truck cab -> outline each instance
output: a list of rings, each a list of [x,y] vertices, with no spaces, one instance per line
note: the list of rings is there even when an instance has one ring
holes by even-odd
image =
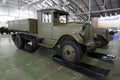
[[[53,9],[44,9],[46,10],[42,10],[38,11],[38,36],[40,37],[44,37],[45,39],[45,41],[47,45],[46,45],[47,47],[51,47],[51,48],[55,46],[60,39],[66,36],[70,36],[74,38],[74,40],[75,38],[77,42],[81,44],[87,44],[89,41],[89,45],[91,41],[91,43],[92,44],[88,46],[93,46],[94,44],[94,42],[92,42],[93,40],[93,34],[94,36],[93,30],[91,25],[86,23],[78,23],[80,24],[74,23],[69,23],[68,20],[69,13],[64,11]],[[46,46],[44,44],[42,45]]]

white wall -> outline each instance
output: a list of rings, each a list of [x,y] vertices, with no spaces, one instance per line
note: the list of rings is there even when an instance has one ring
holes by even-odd
[[[1,24],[1,23],[5,22],[5,23],[9,20],[21,19],[30,18],[37,18],[37,14],[35,9],[33,7],[29,6],[22,2],[24,1],[21,0],[6,0],[6,1],[4,4],[1,0],[0,2],[0,27],[4,24]]]
[[[111,27],[120,29],[120,15],[116,15],[118,16],[114,16],[108,17],[110,16],[104,17],[102,17],[98,19],[98,27],[113,28]]]

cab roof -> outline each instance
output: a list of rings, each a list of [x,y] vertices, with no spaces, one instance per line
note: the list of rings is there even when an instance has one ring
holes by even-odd
[[[36,11],[39,12],[57,12],[63,14],[69,15],[69,13],[65,11],[52,8],[47,8],[49,9],[43,9]]]

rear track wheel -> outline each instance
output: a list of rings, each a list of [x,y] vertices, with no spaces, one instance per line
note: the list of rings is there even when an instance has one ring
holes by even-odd
[[[17,48],[20,49],[24,48],[24,40],[21,36],[20,38],[20,35],[16,35],[14,38],[14,42]]]

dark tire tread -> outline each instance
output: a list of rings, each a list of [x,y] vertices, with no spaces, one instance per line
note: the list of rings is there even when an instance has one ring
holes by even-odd
[[[67,39],[63,41],[60,45],[60,56],[64,59],[63,55],[62,54],[62,49],[64,46],[69,44],[70,45],[75,49],[76,55],[73,61],[71,62],[75,63],[79,63],[82,57],[83,53],[83,52],[79,44],[74,40],[70,39]]]

